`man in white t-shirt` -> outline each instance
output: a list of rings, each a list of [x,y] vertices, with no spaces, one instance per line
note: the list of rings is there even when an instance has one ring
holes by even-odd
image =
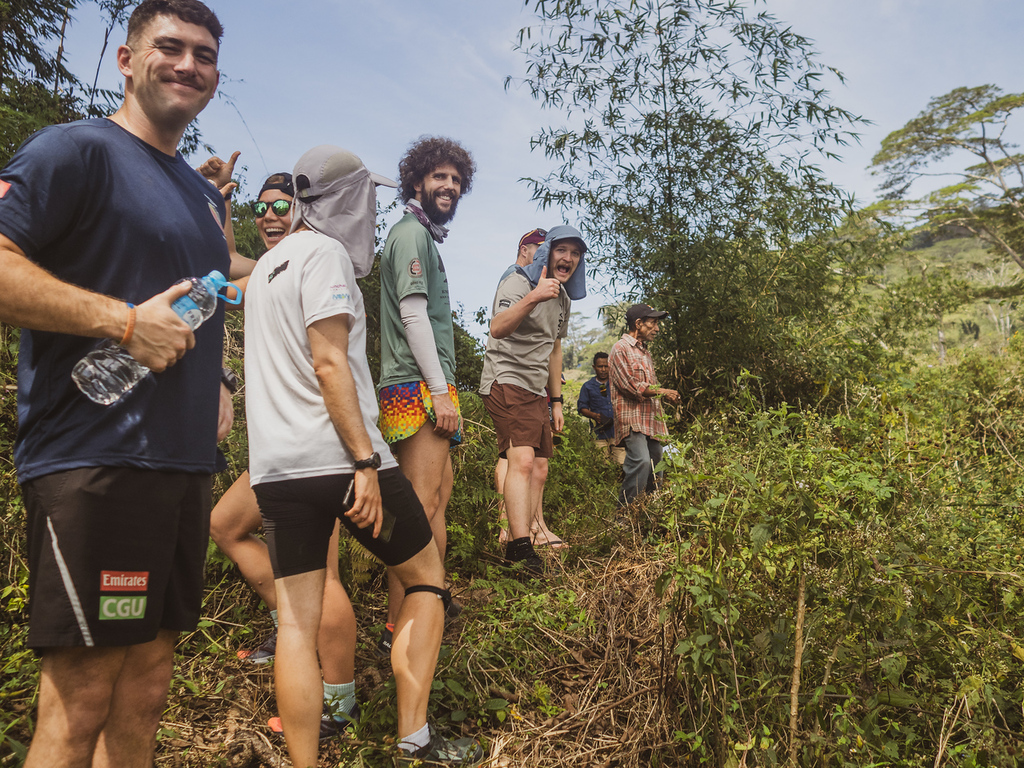
[[[363,299],[355,278],[368,274],[374,258],[375,184],[397,185],[366,170],[357,156],[327,144],[308,151],[298,162],[292,175],[296,193],[292,233],[260,260],[250,278],[246,300],[246,378],[251,482],[260,505],[275,578],[280,623],[275,670],[278,703],[289,754],[294,765],[316,765],[321,705],[316,639],[320,617],[328,542],[338,517],[355,538],[389,566],[404,588],[406,597],[396,623],[391,659],[397,687],[399,745],[408,758],[471,766],[483,757],[475,740],[449,741],[429,728],[425,716],[443,628],[444,603],[449,601],[440,557],[429,524],[412,486],[399,470],[377,426],[378,408],[365,353],[366,327]],[[353,681],[340,699],[335,717],[358,718]],[[354,667],[355,626],[346,639]]]

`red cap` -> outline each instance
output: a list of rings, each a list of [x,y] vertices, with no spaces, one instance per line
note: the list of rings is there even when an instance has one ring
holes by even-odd
[[[540,245],[544,242],[547,235],[546,229],[537,228],[525,234],[518,243],[520,248],[525,245],[534,244]]]

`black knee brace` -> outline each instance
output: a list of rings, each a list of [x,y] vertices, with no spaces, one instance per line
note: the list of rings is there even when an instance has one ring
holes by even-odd
[[[447,590],[430,585],[414,585],[406,589],[404,594],[407,596],[413,593],[422,592],[428,592],[438,595],[443,601],[445,610],[447,611],[452,599],[450,592]]]

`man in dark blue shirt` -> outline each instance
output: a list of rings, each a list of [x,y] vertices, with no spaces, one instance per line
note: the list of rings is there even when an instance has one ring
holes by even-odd
[[[593,358],[593,366],[596,376],[584,384],[577,402],[577,412],[592,422],[591,427],[595,435],[595,444],[622,466],[625,456],[625,449],[616,445],[614,439],[614,420],[609,391],[609,372],[608,353],[598,351]]]
[[[42,655],[37,725],[25,767],[114,765],[135,768],[152,765],[156,731],[165,704],[177,634],[195,627],[200,612],[213,471],[218,468],[217,439],[231,425],[220,384],[223,309],[193,333],[170,306],[190,285],[172,285],[182,278],[229,270],[222,196],[186,164],[176,147],[186,128],[212,98],[219,79],[217,65],[222,25],[199,0],[144,0],[133,13],[116,62],[125,79],[125,101],[111,118],[48,127],[27,140],[0,174],[0,320],[22,327],[18,382],[19,432],[14,454],[27,510],[30,581],[29,645]],[[154,372],[114,405],[95,405],[74,388],[72,366],[102,338],[113,339]]]

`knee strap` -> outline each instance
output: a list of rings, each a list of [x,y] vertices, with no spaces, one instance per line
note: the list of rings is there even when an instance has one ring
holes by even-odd
[[[414,585],[406,589],[404,594],[407,596],[413,593],[422,592],[428,592],[438,595],[443,601],[446,612],[452,600],[450,591],[430,585]]]

